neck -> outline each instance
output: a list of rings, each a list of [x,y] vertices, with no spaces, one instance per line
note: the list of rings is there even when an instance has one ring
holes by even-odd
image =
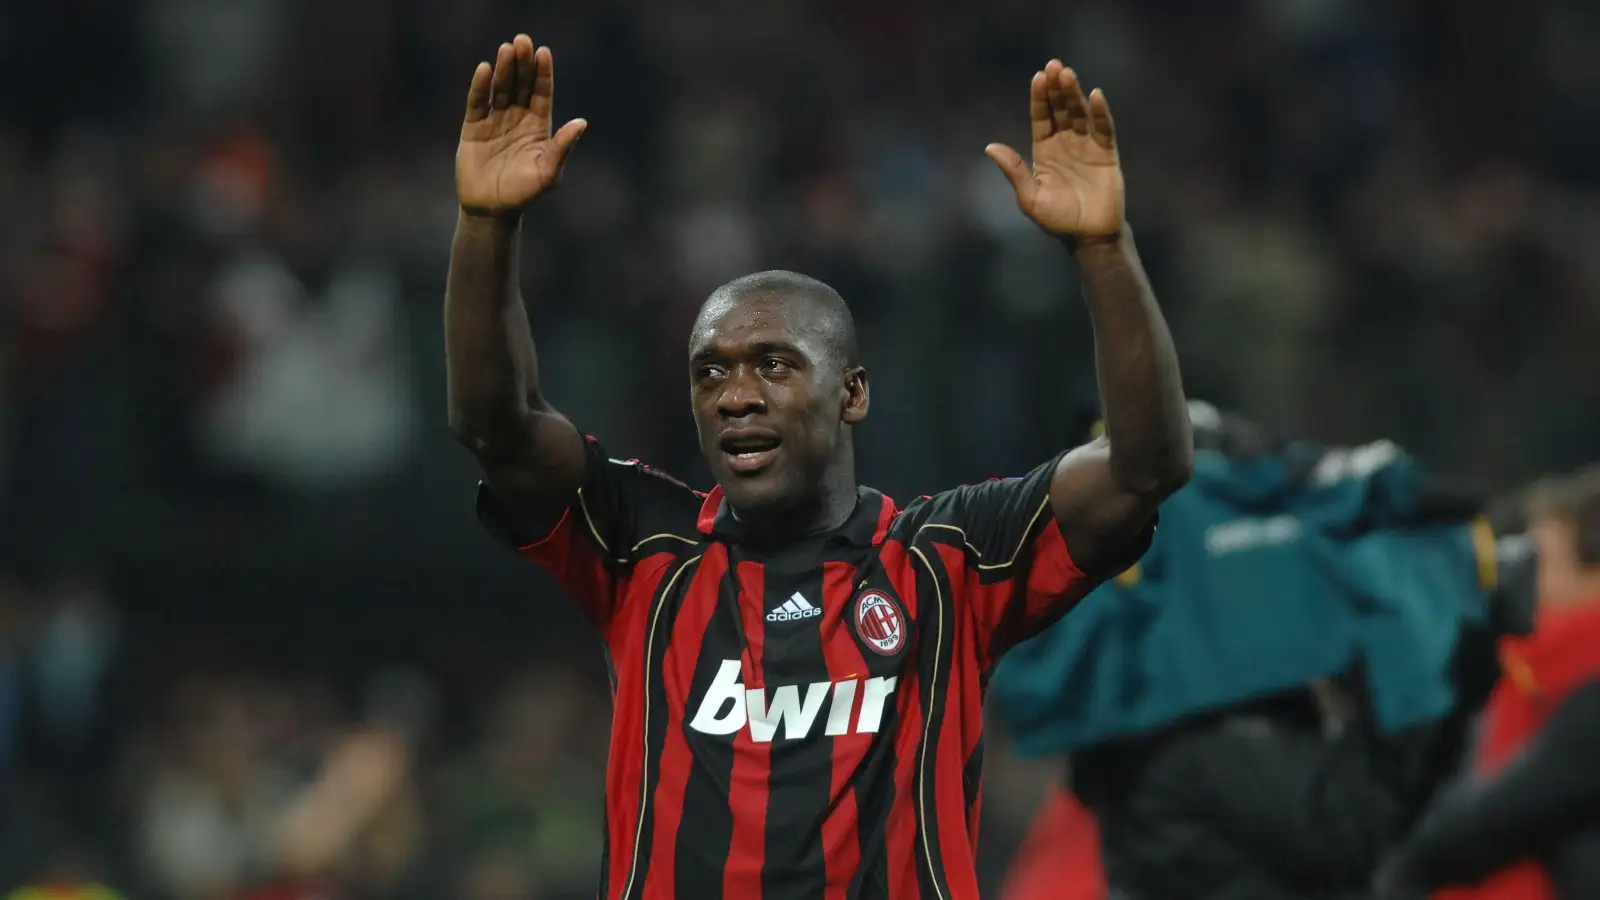
[[[836,471],[825,476],[818,491],[792,506],[749,513],[733,510],[750,542],[760,547],[773,548],[829,532],[842,526],[854,511],[859,498],[852,468],[838,466]]]

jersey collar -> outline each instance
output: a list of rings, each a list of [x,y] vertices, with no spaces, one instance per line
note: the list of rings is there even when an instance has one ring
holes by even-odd
[[[844,523],[826,536],[830,543],[836,541],[853,547],[868,548],[881,544],[897,511],[892,499],[871,488],[862,486],[857,489],[858,499],[854,510]],[[716,486],[705,497],[697,520],[698,529],[704,534],[738,544],[743,540],[742,526],[724,499],[720,486]]]

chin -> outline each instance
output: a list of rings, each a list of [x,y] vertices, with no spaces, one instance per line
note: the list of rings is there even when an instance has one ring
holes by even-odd
[[[795,506],[797,498],[793,485],[779,473],[769,472],[754,476],[726,473],[719,481],[727,502],[736,510],[742,513],[751,514],[780,511]]]

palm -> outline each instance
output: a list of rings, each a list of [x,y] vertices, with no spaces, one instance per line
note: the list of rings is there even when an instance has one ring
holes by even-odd
[[[520,34],[512,44],[502,44],[494,67],[481,63],[473,78],[456,159],[457,192],[462,208],[471,214],[502,215],[520,210],[556,183],[571,146],[586,125],[583,119],[573,120],[552,134],[553,80],[553,59],[548,48],[534,49],[531,40]]]
[[[1035,75],[1031,91],[1030,115],[1033,136],[1031,168],[1013,149],[994,143],[987,151],[1012,182],[1020,208],[1048,233],[1063,237],[1094,237],[1118,234],[1124,220],[1124,187],[1108,103],[1098,89],[1085,99],[1074,72],[1053,60],[1044,71]]]
[[[1090,138],[1070,132],[1053,134],[1033,147],[1033,188],[1018,198],[1024,212],[1046,230],[1056,234],[1083,235],[1111,234],[1119,230],[1123,215],[1123,180],[1115,149],[1101,147]]]

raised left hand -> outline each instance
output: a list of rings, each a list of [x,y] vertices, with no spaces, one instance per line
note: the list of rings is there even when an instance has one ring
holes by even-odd
[[[1124,182],[1119,162],[1112,116],[1104,93],[1097,87],[1085,98],[1075,72],[1055,59],[1033,77],[1030,98],[1030,115],[1033,139],[1031,168],[1016,150],[1003,144],[989,144],[985,151],[1000,167],[1014,187],[1019,207],[1045,231],[1060,238],[1086,239],[1111,238],[1121,233],[1125,217]]]

